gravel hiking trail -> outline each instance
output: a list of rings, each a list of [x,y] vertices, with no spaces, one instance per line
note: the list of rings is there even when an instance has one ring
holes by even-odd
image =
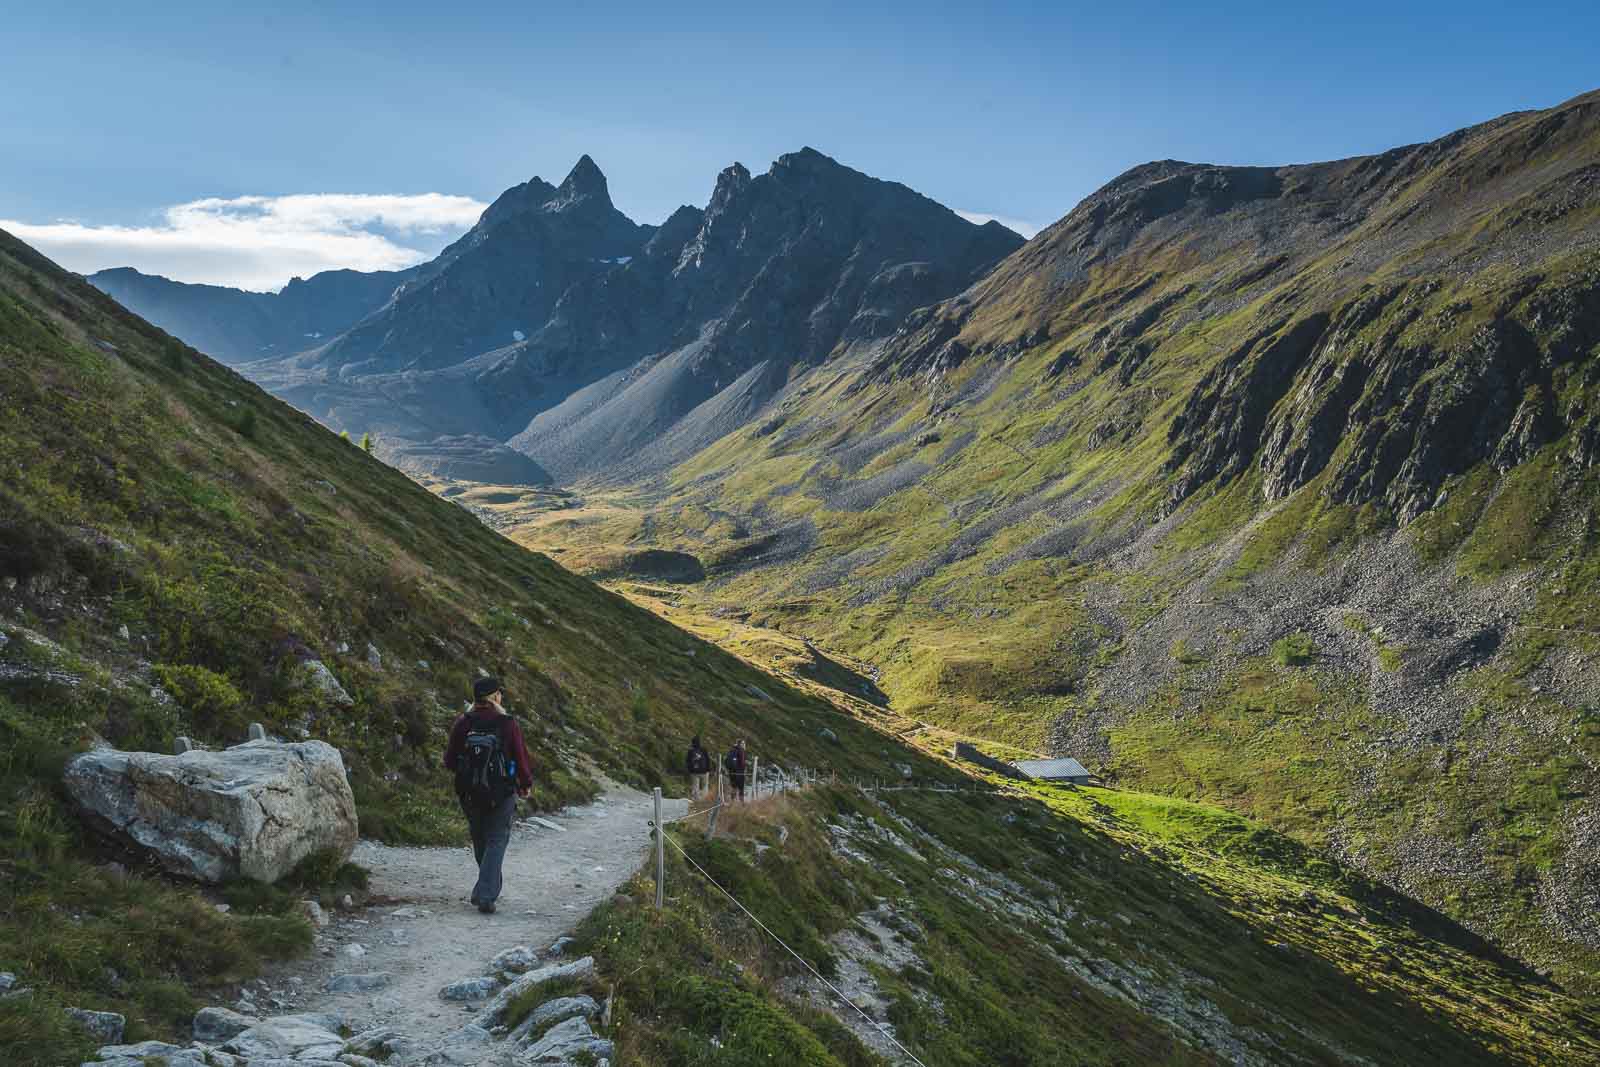
[[[596,802],[548,816],[519,816],[504,863],[504,887],[495,915],[481,915],[467,900],[477,874],[470,847],[394,847],[362,840],[351,858],[371,872],[369,905],[351,910],[331,909],[328,926],[318,931],[316,953],[272,975],[260,993],[298,1011],[342,1012],[365,1026],[390,1026],[423,1043],[472,1021],[472,1008],[440,999],[441,988],[455,981],[485,975],[490,959],[504,949],[523,944],[542,954],[555,939],[569,933],[598,904],[610,896],[637,871],[649,852],[653,797],[611,782]],[[323,988],[334,975],[390,974],[390,984],[373,993],[330,993]],[[664,800],[663,815],[668,821],[687,812],[685,800]]]

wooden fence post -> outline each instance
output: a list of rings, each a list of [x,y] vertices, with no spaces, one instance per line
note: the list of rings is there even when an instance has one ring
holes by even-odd
[[[664,876],[665,872],[664,827],[662,820],[662,791],[660,787],[654,787],[654,803],[656,846],[656,907],[660,910],[664,905]]]

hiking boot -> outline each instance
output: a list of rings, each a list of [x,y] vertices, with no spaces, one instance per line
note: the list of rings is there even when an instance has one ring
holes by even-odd
[[[477,904],[478,910],[484,914],[494,914],[496,910],[496,905],[492,902],[481,902]]]

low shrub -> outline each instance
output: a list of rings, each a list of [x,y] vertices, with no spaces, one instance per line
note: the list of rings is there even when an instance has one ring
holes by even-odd
[[[1315,644],[1311,636],[1303,632],[1296,632],[1279,639],[1271,647],[1271,655],[1276,662],[1285,667],[1304,665],[1312,661],[1316,654]]]

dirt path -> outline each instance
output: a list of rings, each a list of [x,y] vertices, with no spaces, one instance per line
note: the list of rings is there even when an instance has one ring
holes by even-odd
[[[450,982],[484,975],[490,958],[506,948],[524,944],[541,953],[630,877],[647,855],[653,802],[649,795],[609,783],[606,793],[594,804],[535,820],[523,817],[515,828],[504,866],[504,889],[495,915],[483,916],[466,900],[476,875],[470,847],[398,848],[362,840],[351,858],[371,871],[372,906],[333,913],[329,925],[318,933],[318,952],[275,975],[260,992],[262,1011],[342,1012],[363,1026],[391,1026],[423,1044],[472,1020],[470,1008],[440,999],[439,990]],[[388,986],[371,993],[328,993],[323,987],[334,975],[390,974]],[[685,813],[686,802],[667,800],[663,810],[669,819]]]

